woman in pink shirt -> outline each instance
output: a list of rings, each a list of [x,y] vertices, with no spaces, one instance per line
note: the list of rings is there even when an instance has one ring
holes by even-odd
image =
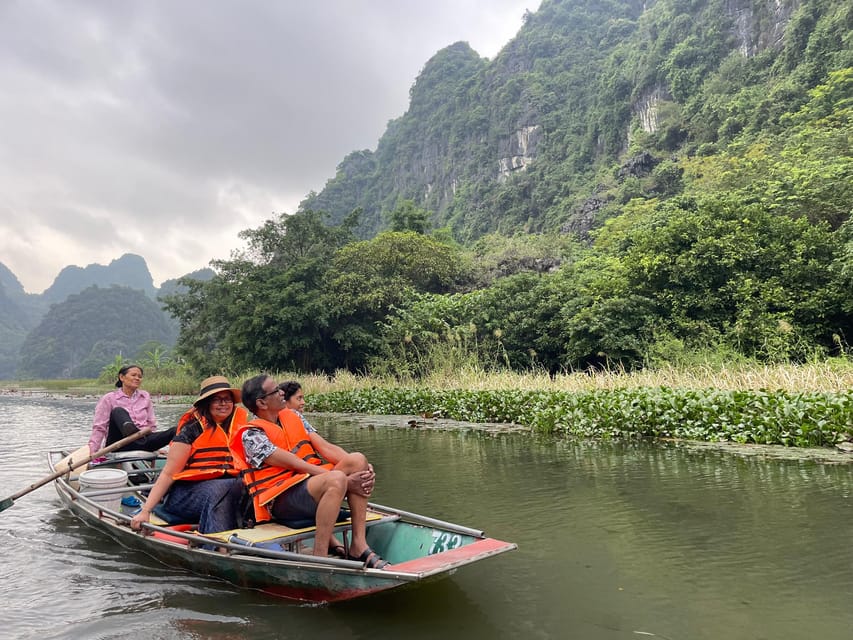
[[[143,370],[139,365],[129,364],[119,370],[116,390],[108,393],[101,398],[96,406],[89,444],[90,452],[94,453],[104,446],[109,445],[130,435],[145,427],[156,429],[157,424],[149,392],[139,389],[143,376]],[[169,444],[176,431],[176,427],[161,432],[153,431],[118,450],[136,450],[155,451]]]

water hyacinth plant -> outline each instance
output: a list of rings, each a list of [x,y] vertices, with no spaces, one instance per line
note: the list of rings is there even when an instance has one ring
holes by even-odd
[[[308,400],[313,411],[439,416],[459,421],[516,423],[539,432],[598,438],[672,438],[715,442],[724,441],[804,447],[830,446],[853,436],[853,392],[802,392],[750,390],[680,389],[665,387],[644,387],[571,392],[565,391],[441,390],[387,387],[313,393]]]

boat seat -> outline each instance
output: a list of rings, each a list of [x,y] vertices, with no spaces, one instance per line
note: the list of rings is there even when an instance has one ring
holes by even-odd
[[[293,528],[283,524],[270,522],[258,525],[249,529],[237,529],[229,531],[205,534],[206,536],[220,540],[250,546],[264,546],[270,548],[285,548],[313,536],[316,528],[314,524],[299,529]],[[385,522],[398,520],[400,516],[396,514],[387,514],[368,510],[366,518],[366,528]],[[333,533],[344,533],[350,529],[351,525],[348,510],[342,508],[342,512],[347,512],[346,518],[337,522],[333,529]]]

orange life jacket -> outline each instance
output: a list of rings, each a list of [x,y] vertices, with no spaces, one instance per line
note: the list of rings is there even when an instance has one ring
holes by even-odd
[[[329,469],[335,466],[331,463],[324,463],[314,448],[299,416],[289,409],[283,409],[278,415],[280,425],[263,419],[256,419],[231,432],[230,444],[235,464],[240,471],[248,492],[252,499],[257,523],[272,520],[269,505],[271,501],[296,484],[308,478],[310,474],[297,472],[291,469],[264,464],[259,468],[253,468],[248,464],[243,446],[242,435],[249,428],[261,428],[275,447],[295,454],[305,461]]]
[[[248,412],[243,407],[236,407],[229,421],[221,426],[211,425],[195,408],[187,412],[179,419],[176,433],[180,433],[181,429],[187,424],[193,421],[198,421],[203,428],[201,434],[191,445],[191,452],[184,469],[173,476],[174,480],[188,480],[197,481],[227,476],[236,476],[239,472],[235,464],[228,445],[229,432],[247,423],[249,418]]]

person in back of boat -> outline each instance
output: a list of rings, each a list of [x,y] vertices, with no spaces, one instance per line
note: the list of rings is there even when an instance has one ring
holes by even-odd
[[[165,498],[163,506],[170,520],[186,523],[198,523],[198,532],[204,534],[237,528],[237,516],[244,489],[229,448],[229,434],[246,423],[249,418],[248,411],[236,405],[241,399],[239,390],[232,387],[226,377],[214,376],[202,381],[200,392],[191,409],[180,418],[176,434],[171,443],[165,465],[141,509],[132,519],[131,528],[140,529],[143,522],[148,522],[152,511]]]
[[[104,395],[97,403],[94,414],[92,430],[88,445],[91,453],[133,434],[145,427],[156,429],[157,423],[150,394],[140,388],[143,376],[143,368],[135,364],[127,364],[119,370],[115,390]],[[164,431],[153,431],[122,447],[119,451],[133,450],[156,451],[167,445],[175,434],[175,427]]]
[[[382,568],[389,565],[369,547],[366,540],[366,518],[368,498],[374,486],[376,476],[363,453],[349,452],[327,441],[313,427],[306,428],[298,414],[285,406],[284,392],[272,377],[262,374],[245,381],[242,387],[243,404],[255,415],[255,419],[232,433],[230,443],[235,462],[242,470],[244,482],[248,488],[258,522],[273,520],[285,523],[301,520],[313,520],[316,524],[313,552],[315,556],[331,555],[363,562],[368,568]],[[352,525],[352,539],[348,552],[333,536],[333,530],[344,496],[348,503]]]
[[[282,392],[286,407],[298,415],[302,423],[305,430],[308,434],[316,433],[316,430],[305,417],[303,413],[305,402],[305,397],[300,383],[296,381],[287,381],[278,385]],[[364,474],[362,489],[367,497],[371,494],[375,479],[375,474],[372,464],[368,463],[367,468],[368,473]]]
[[[316,431],[303,414],[305,403],[304,393],[300,384],[295,381],[287,381],[279,385],[282,391],[286,407],[296,413],[300,418],[307,432],[311,433]],[[368,470],[373,471],[372,465],[368,464]]]

